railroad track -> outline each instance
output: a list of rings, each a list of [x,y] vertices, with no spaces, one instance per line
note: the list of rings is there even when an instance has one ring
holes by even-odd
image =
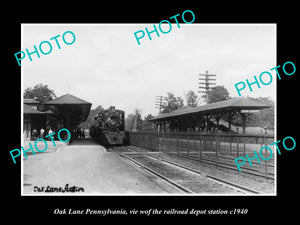
[[[238,171],[236,165],[228,164],[230,163],[223,162],[220,160],[216,163],[215,159],[210,159],[209,156],[206,156],[206,159],[202,159],[201,162],[213,165],[215,165],[218,167],[219,167],[236,171]],[[269,172],[267,176],[257,169],[250,168],[248,167],[244,167],[246,168],[242,168],[242,173],[251,175],[263,178],[267,178],[271,180],[274,180],[274,173]],[[173,153],[167,153],[168,155],[175,156],[180,158],[184,158],[192,160],[199,161],[197,158],[186,155],[182,155],[182,154],[178,156],[177,154]],[[219,156],[219,158],[224,158],[221,156]],[[258,164],[256,163],[254,162],[254,164]],[[274,165],[273,168],[274,170]]]
[[[207,178],[216,182],[218,182],[224,185],[237,190],[241,192],[254,194],[258,194],[260,193],[256,191],[243,186],[239,185],[236,184],[223,179],[221,179],[211,175],[205,174],[191,168],[186,167],[182,165],[172,162],[167,160],[159,159],[158,158],[153,156],[148,156],[154,158],[155,158],[162,161],[173,165],[178,167],[192,172],[203,176],[206,176]]]
[[[173,181],[159,173],[137,161],[130,157],[125,154],[121,154],[120,156],[125,158],[133,163],[139,167],[144,169],[168,183],[168,184],[173,186],[177,189],[178,189],[184,193],[190,194],[194,194],[194,192]]]
[[[122,158],[127,160],[139,167],[146,170],[152,174],[164,180],[164,181],[180,190],[182,193],[191,194],[257,194],[261,194],[256,191],[216,177],[206,174],[200,172],[179,164],[160,158],[156,156],[150,155],[145,152],[137,152],[131,149],[127,149],[127,154],[126,152],[122,152],[119,154]]]
[[[266,176],[265,171],[265,169],[263,164],[259,164],[255,162],[252,163],[256,165],[255,168],[248,166],[243,167],[241,173],[249,175],[266,179],[273,180],[275,179],[274,170],[274,164],[272,163],[268,163],[268,172]],[[238,169],[235,164],[229,163],[228,164],[229,157],[223,156],[218,156],[219,159],[216,163],[216,159],[211,156],[207,155],[203,156],[203,157],[200,162],[212,165],[214,165],[221,168],[229,169],[234,171],[238,171]],[[165,152],[164,154],[181,158],[197,161],[199,162],[199,157],[195,157],[191,155],[183,154],[178,155],[177,153],[169,152]],[[123,146],[123,151],[126,152],[138,152],[134,150],[124,147]]]

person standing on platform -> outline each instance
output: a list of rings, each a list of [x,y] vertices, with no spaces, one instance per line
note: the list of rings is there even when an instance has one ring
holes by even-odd
[[[40,138],[43,138],[44,140],[44,136],[45,130],[42,128],[44,127],[41,127],[40,132]]]
[[[48,136],[49,135],[51,135],[53,132],[51,128],[51,126],[48,132]],[[51,137],[50,139],[51,136],[49,136],[49,139],[47,140],[51,140]]]
[[[35,127],[32,132],[32,140],[36,140],[38,135],[37,130]]]

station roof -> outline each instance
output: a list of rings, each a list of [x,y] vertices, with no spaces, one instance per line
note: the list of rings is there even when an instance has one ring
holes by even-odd
[[[239,110],[256,110],[260,109],[269,108],[270,106],[255,100],[253,100],[249,98],[240,97],[238,98],[234,98],[214,103],[203,105],[196,107],[190,107],[180,108],[171,112],[163,114],[160,115],[154,118],[149,120],[150,121],[160,121],[167,120],[172,118],[195,114],[201,114],[205,115],[222,112],[222,111]]]
[[[90,105],[92,104],[88,102],[77,97],[70,94],[66,94],[49,101],[46,103],[44,104],[53,105],[73,105],[90,104]]]
[[[36,100],[27,98],[24,98],[24,104],[35,105],[39,104],[38,103]]]
[[[45,103],[47,105],[56,107],[60,113],[60,115],[65,116],[68,114],[69,117],[70,115],[70,119],[74,121],[79,122],[85,121],[89,114],[91,107],[92,104],[88,102],[70,94],[66,94],[49,101]]]
[[[41,115],[52,114],[54,113],[50,110],[44,111],[46,112],[42,112],[38,110],[37,110],[29,105],[25,104],[23,104],[23,113],[26,114],[34,114]]]

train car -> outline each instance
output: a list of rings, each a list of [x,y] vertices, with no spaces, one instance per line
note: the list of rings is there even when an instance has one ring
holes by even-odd
[[[116,108],[112,105],[109,109],[101,111],[94,117],[94,121],[89,129],[89,133],[92,138],[99,143],[105,147],[107,147],[115,145],[123,145],[125,141],[125,112],[121,110],[115,109]]]

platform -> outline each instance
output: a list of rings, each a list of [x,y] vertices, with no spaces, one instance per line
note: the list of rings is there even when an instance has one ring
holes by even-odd
[[[24,182],[23,187],[23,194],[29,194],[46,195],[50,194],[61,195],[69,194],[92,195],[103,195],[142,194],[157,194],[176,193],[176,191],[169,186],[163,183],[154,176],[140,169],[140,170],[129,163],[124,161],[116,154],[110,152],[106,152],[105,148],[96,144],[89,140],[75,141],[70,145],[59,148],[56,152],[45,154],[33,155],[24,160],[23,165]],[[63,188],[67,185],[79,188],[83,188],[84,192],[67,193],[53,192],[46,192],[40,190],[46,190],[48,186],[51,188]]]

